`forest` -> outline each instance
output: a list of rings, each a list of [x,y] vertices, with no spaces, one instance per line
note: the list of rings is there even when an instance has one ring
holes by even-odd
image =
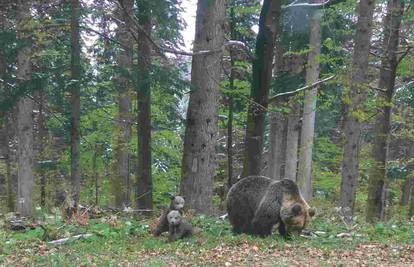
[[[353,266],[414,266],[414,1],[404,0],[0,0],[0,266]]]

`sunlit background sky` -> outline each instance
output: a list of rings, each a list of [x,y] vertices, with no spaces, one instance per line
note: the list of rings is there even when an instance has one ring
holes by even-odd
[[[187,28],[183,30],[182,34],[185,42],[186,50],[191,50],[195,34],[195,22],[196,10],[197,0],[183,0],[182,3],[184,10],[183,18],[184,18],[187,24]]]

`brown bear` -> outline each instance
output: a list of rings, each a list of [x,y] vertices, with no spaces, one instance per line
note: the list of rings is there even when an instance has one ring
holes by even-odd
[[[168,213],[167,218],[169,226],[169,237],[168,241],[171,242],[175,241],[182,238],[191,236],[197,233],[201,230],[198,228],[194,227],[189,223],[183,220],[180,212],[176,210],[173,210]]]
[[[173,210],[177,210],[181,214],[184,207],[185,201],[183,197],[179,196],[172,196],[171,199],[170,205],[168,209],[164,210],[161,216],[158,220],[158,222],[154,230],[153,231],[153,235],[158,237],[161,233],[166,232],[169,230],[169,224],[167,218],[168,213]]]
[[[315,210],[309,207],[307,203],[302,197],[296,184],[292,181],[287,179],[279,180],[275,180],[262,176],[250,176],[240,180],[230,188],[227,197],[227,205],[228,217],[235,233],[246,233],[256,235],[263,237],[270,235],[274,225],[279,224],[278,229],[280,234],[285,237],[291,234],[298,234],[305,228],[311,217],[315,214]]]

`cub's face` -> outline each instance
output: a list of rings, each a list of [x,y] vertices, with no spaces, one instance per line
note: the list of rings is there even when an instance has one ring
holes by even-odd
[[[285,225],[286,229],[289,234],[299,235],[304,228],[306,227],[310,220],[315,214],[315,209],[311,208],[307,205],[305,205],[298,203],[294,203],[284,207],[282,207],[280,214],[281,214],[281,218]]]
[[[178,210],[182,210],[184,207],[185,201],[183,197],[179,196],[175,196],[171,198],[171,209]]]
[[[169,225],[175,226],[180,224],[181,222],[181,215],[178,210],[173,210],[168,213],[167,218]]]

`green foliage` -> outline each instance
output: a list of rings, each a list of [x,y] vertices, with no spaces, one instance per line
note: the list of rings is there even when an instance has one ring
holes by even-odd
[[[300,251],[304,249],[308,251],[321,249],[326,255],[331,255],[340,251],[352,251],[364,245],[383,244],[388,246],[412,244],[414,240],[413,223],[395,218],[386,223],[371,225],[360,222],[351,232],[350,237],[340,237],[340,234],[349,232],[338,215],[332,208],[330,201],[321,201],[313,204],[319,207],[317,216],[308,227],[314,231],[319,231],[324,234],[305,238],[301,237],[294,237],[289,240],[285,240],[276,233],[270,237],[264,238],[253,237],[245,234],[235,235],[231,232],[229,222],[221,219],[200,216],[192,219],[192,224],[203,230],[195,236],[167,244],[167,235],[156,238],[149,233],[148,219],[137,220],[126,217],[117,219],[117,226],[111,226],[109,217],[104,217],[100,219],[90,220],[89,226],[64,225],[59,222],[48,226],[59,230],[61,237],[84,233],[92,233],[92,237],[76,240],[72,240],[60,246],[55,246],[42,242],[43,230],[39,228],[22,233],[0,230],[0,264],[6,264],[11,262],[35,265],[57,265],[61,266],[92,265],[134,264],[148,266],[162,266],[182,262],[195,265],[205,265],[205,259],[219,255],[226,261],[234,257],[250,257],[246,255],[236,256],[241,252],[247,250],[256,255],[263,254],[269,259],[281,260],[282,255],[272,259],[273,252]],[[243,258],[248,261],[253,259]]]

